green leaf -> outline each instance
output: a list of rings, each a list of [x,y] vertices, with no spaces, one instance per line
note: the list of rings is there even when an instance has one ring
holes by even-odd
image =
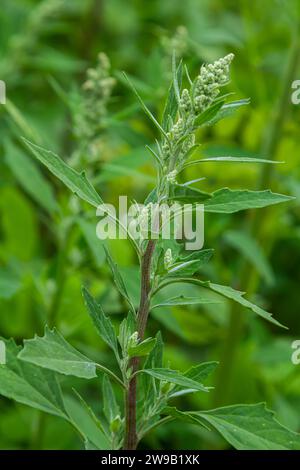
[[[120,410],[118,405],[116,401],[115,395],[110,381],[107,375],[105,374],[104,373],[102,384],[103,411],[106,418],[109,424],[119,415],[120,415]]]
[[[117,288],[120,293],[127,301],[129,305],[133,312],[135,312],[135,308],[130,298],[128,293],[124,282],[117,265],[112,258],[109,251],[105,245],[104,247],[108,264],[111,270],[115,284]]]
[[[186,185],[176,184],[170,184],[170,191],[169,200],[174,200],[179,201],[185,203],[196,203],[196,202],[200,203],[207,200],[211,198],[211,196],[209,193],[201,191],[195,188],[190,187]]]
[[[231,246],[240,252],[256,269],[260,275],[264,278],[266,282],[270,285],[274,283],[274,275],[271,267],[266,257],[261,248],[254,238],[244,232],[232,231],[227,231],[224,236],[226,242]]]
[[[293,199],[292,197],[280,194],[273,193],[269,190],[260,191],[240,190],[231,190],[228,188],[224,188],[214,192],[211,198],[205,201],[205,212],[224,213],[232,213],[247,209],[256,208],[261,208],[275,204],[288,201]]]
[[[212,304],[221,303],[215,300],[198,297],[185,297],[184,295],[180,295],[166,300],[152,306],[151,305],[151,309],[154,309],[159,307],[174,306],[192,305],[207,304]]]
[[[246,293],[234,289],[228,286],[225,286],[212,283],[208,281],[209,282],[203,282],[203,287],[206,287],[222,295],[223,296],[235,301],[236,302],[251,310],[263,318],[274,324],[280,327],[287,328],[281,324],[271,316],[273,315],[254,304],[249,301],[242,296]]]
[[[140,371],[145,373],[157,379],[165,381],[179,385],[183,387],[190,388],[197,390],[208,392],[210,390],[200,383],[187,377],[183,374],[175,370],[168,369],[162,368],[155,368],[151,369],[144,369]]]
[[[64,399],[65,401],[67,411],[72,421],[73,426],[77,429],[84,441],[85,445],[95,450],[108,450],[112,448],[110,440],[106,435],[100,422],[93,411],[80,395],[76,391],[77,399],[72,396],[66,395]]]
[[[181,411],[174,407],[165,407],[162,411],[162,413],[172,417],[179,420],[190,424],[199,425],[203,427],[208,430],[210,430],[208,426],[201,419],[186,412]]]
[[[220,110],[224,104],[224,101],[219,101],[214,103],[208,108],[200,114],[195,118],[194,123],[195,128],[199,127],[205,124],[207,125],[211,123],[212,120],[217,114]]]
[[[116,333],[111,321],[104,313],[101,307],[91,295],[86,288],[82,290],[87,309],[96,328],[100,336],[105,342],[114,352],[117,358],[119,358],[118,346],[117,341]]]
[[[57,204],[55,200],[51,186],[43,176],[39,169],[30,158],[12,143],[5,143],[5,161],[19,183],[28,194],[41,206],[49,212],[52,213],[58,208]]]
[[[173,264],[167,273],[167,277],[189,276],[195,273],[204,265],[211,259],[214,250],[210,249],[206,249],[208,250],[203,250],[197,251],[185,257],[181,257],[181,262]]]
[[[144,111],[147,115],[152,121],[158,129],[162,134],[163,136],[167,137],[165,132],[151,112],[145,104],[144,102],[138,93],[135,87],[126,74],[123,71],[123,74],[129,85],[132,90],[136,96],[140,103]]]
[[[24,340],[24,347],[17,357],[22,360],[36,365],[48,369],[67,375],[71,375],[82,378],[90,379],[97,376],[95,363],[86,357],[70,345],[55,328],[52,330],[45,326],[45,332],[44,337],[35,336],[35,338],[28,340]]]
[[[156,338],[148,338],[146,339],[135,346],[129,347],[128,352],[129,356],[132,357],[140,357],[148,355],[153,349],[155,345],[156,341]]]
[[[87,178],[84,172],[79,173],[68,165],[56,154],[30,142],[26,138],[22,138],[35,157],[42,163],[75,194],[82,199],[88,202],[92,205],[96,207],[104,202],[103,201]]]
[[[19,360],[18,357],[21,347],[17,346],[13,340],[3,340],[6,347],[6,361],[5,365],[0,365],[0,394],[6,397],[14,400],[18,402],[48,413],[68,419],[66,413],[61,391],[56,375],[51,371],[45,370],[33,365]]]
[[[198,364],[197,366],[193,366],[184,373],[184,376],[193,380],[203,383],[211,373],[213,373],[219,363],[214,361],[209,362]],[[182,389],[178,386],[171,391],[170,398],[171,398],[187,394],[196,391],[193,389]]]
[[[224,104],[222,107],[211,120],[210,119],[209,125],[213,125],[220,121],[221,120],[234,114],[240,107],[248,105],[250,103],[250,99],[242,99],[240,100],[239,100]]]
[[[164,130],[169,131],[168,127],[169,119],[173,121],[175,120],[178,109],[178,98],[176,95],[176,88],[180,91],[182,80],[182,62],[180,62],[177,68],[175,77],[173,77],[168,93],[163,114],[162,121],[162,126]]]
[[[256,163],[271,164],[284,163],[282,162],[259,158],[246,157],[240,156],[242,157],[224,156],[219,156],[217,157],[209,157],[191,161],[186,163],[184,166],[184,168],[197,164],[208,162],[219,162],[240,163]]]
[[[264,403],[250,405],[237,405],[220,408],[214,410],[199,412],[189,412],[192,416],[196,416],[202,418],[219,431],[222,436],[235,448],[239,450],[300,450],[300,435],[291,431],[283,426],[274,418],[274,414],[266,408]]]

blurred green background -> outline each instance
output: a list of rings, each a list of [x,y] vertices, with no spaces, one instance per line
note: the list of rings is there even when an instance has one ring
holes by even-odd
[[[75,347],[108,364],[112,359],[104,344],[100,342],[86,313],[81,295],[81,284],[88,285],[117,324],[127,313],[113,286],[100,242],[95,239],[96,214],[73,196],[32,159],[20,140],[24,136],[56,152],[79,169],[88,168],[88,174],[105,201],[116,202],[120,193],[142,202],[155,183],[155,173],[145,145],[151,145],[157,136],[155,129],[143,114],[120,73],[126,71],[151,109],[160,116],[170,79],[172,50],[183,59],[194,77],[202,63],[212,61],[232,51],[235,55],[228,92],[235,92],[234,99],[251,98],[251,104],[213,127],[202,130],[199,137],[201,155],[239,155],[258,156],[285,161],[282,165],[264,167],[252,165],[210,164],[192,167],[183,177],[188,180],[206,176],[197,187],[212,191],[221,187],[267,189],[296,196],[291,203],[234,215],[206,215],[205,248],[215,248],[214,258],[202,274],[207,278],[242,290],[290,329],[279,330],[232,303],[154,310],[149,327],[149,334],[161,329],[166,346],[166,359],[174,369],[185,369],[204,360],[217,360],[222,363],[209,384],[216,387],[210,394],[194,394],[182,398],[177,406],[187,409],[203,409],[217,405],[266,401],[282,423],[300,432],[300,367],[291,363],[291,341],[300,338],[300,206],[299,106],[291,104],[292,82],[300,78],[299,55],[299,35],[300,3],[296,0],[184,0],[130,0],[126,2],[119,0],[1,0],[0,23],[0,77],[7,85],[7,103],[0,108],[0,336],[13,337],[18,342],[42,332],[45,324],[55,325]],[[0,449],[80,449],[82,443],[67,423],[0,397]],[[76,126],[87,68],[95,67],[100,50],[108,55],[115,84],[98,133],[85,143],[81,131]],[[182,423],[168,425],[150,433],[142,446],[155,449],[223,449],[227,444],[216,434]],[[139,286],[136,259],[128,241],[116,240],[110,243],[113,255],[121,267],[132,297],[138,302]],[[98,380],[89,383],[63,378],[63,386],[67,399],[76,407],[72,390],[73,383],[96,411],[102,409]],[[187,294],[194,295],[197,287],[187,287]]]

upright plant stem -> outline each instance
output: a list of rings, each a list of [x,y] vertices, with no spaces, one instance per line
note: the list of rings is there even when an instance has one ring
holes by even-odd
[[[141,287],[140,302],[137,321],[138,335],[140,340],[143,339],[147,323],[149,311],[150,301],[151,280],[150,280],[152,256],[155,248],[155,240],[150,240],[142,258],[141,267]],[[137,422],[136,417],[137,393],[137,377],[135,374],[129,383],[129,384],[125,399],[126,413],[125,420],[125,428],[124,449],[129,450],[135,450],[137,446],[137,431],[136,426]],[[131,359],[130,367],[132,367],[132,374],[138,371],[139,365],[139,360],[137,356]]]
[[[261,151],[262,155],[266,156],[270,159],[275,159],[283,129],[290,105],[291,85],[296,73],[300,55],[300,47],[299,34],[297,30],[294,40],[283,81],[282,88],[277,107],[274,114],[264,142]],[[225,339],[222,354],[222,360],[219,369],[213,398],[214,406],[218,406],[226,403],[230,389],[232,373],[235,363],[236,354],[244,329],[244,318],[241,312],[239,304],[233,304],[230,316],[228,328]],[[252,266],[243,260],[239,273],[237,275],[238,283],[237,287],[248,292],[252,286],[256,285],[258,280],[257,275]],[[263,231],[263,227],[266,222],[266,211],[256,210],[252,212],[248,228],[250,235],[255,234],[256,238],[260,238]],[[273,165],[264,165],[259,180],[258,189],[265,189],[270,185],[273,173]],[[254,282],[254,276],[257,276]]]

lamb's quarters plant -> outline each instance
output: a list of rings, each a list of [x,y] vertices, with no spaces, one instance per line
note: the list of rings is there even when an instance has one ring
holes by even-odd
[[[191,393],[210,393],[210,388],[205,385],[206,378],[218,367],[214,361],[198,364],[183,372],[165,366],[163,354],[164,346],[160,331],[153,337],[145,337],[149,313],[158,306],[204,304],[212,300],[201,296],[204,288],[242,305],[276,326],[282,326],[269,313],[244,298],[244,293],[199,277],[199,269],[212,258],[213,250],[209,249],[192,252],[185,251],[182,244],[170,239],[167,246],[163,239],[132,241],[140,264],[140,301],[137,311],[126,287],[126,283],[106,246],[107,262],[117,289],[127,305],[129,312],[116,330],[109,317],[87,289],[83,287],[83,295],[87,310],[99,335],[111,350],[115,358],[116,368],[111,370],[84,355],[67,342],[56,329],[45,328],[45,335],[24,341],[23,348],[15,345],[14,340],[6,341],[7,363],[0,366],[0,393],[19,402],[60,417],[70,422],[80,434],[87,449],[135,449],[142,438],[151,430],[173,420],[182,420],[204,428],[215,428],[236,449],[300,449],[300,436],[279,424],[264,404],[230,406],[211,410],[181,411],[175,408],[176,397]],[[229,82],[229,68],[234,55],[230,54],[214,63],[202,66],[199,75],[192,81],[181,62],[177,67],[173,58],[173,76],[162,119],[156,118],[145,105],[133,86],[129,83],[145,111],[159,131],[160,138],[155,149],[148,147],[157,167],[157,185],[146,199],[146,204],[174,201],[202,202],[207,212],[228,214],[251,208],[258,208],[287,201],[292,198],[268,190],[260,191],[219,189],[211,194],[194,188],[191,181],[183,184],[177,182],[180,173],[190,164],[204,165],[210,162],[271,163],[265,159],[228,156],[191,160],[192,154],[197,151],[196,132],[199,127],[210,125],[248,103],[247,99],[227,103],[228,95],[220,95],[220,89]],[[68,165],[54,153],[25,140],[33,155],[81,199],[96,207],[103,201],[86,176]],[[74,376],[82,379],[102,381],[102,414],[98,417],[80,395],[75,392],[79,407],[93,424],[94,433],[87,433],[74,409],[63,395],[60,385],[60,375]],[[198,297],[178,296],[162,301],[157,296],[159,291],[174,283],[192,283],[202,288]],[[124,403],[118,403],[113,387],[120,387],[124,392]]]

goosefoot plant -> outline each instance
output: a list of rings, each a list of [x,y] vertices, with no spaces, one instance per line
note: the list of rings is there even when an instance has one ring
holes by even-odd
[[[129,294],[124,281],[109,251],[105,247],[108,264],[117,289],[128,305],[129,313],[122,321],[117,332],[110,319],[85,287],[83,293],[88,312],[101,338],[113,352],[120,373],[115,372],[87,357],[70,345],[56,329],[45,328],[45,335],[24,341],[24,347],[16,346],[13,340],[6,341],[6,364],[0,366],[0,393],[19,402],[63,418],[73,425],[83,439],[86,449],[135,449],[142,438],[151,430],[173,420],[181,420],[202,427],[214,428],[236,449],[300,449],[300,436],[279,424],[263,403],[248,405],[242,404],[210,410],[179,411],[174,405],[178,396],[195,392],[206,393],[210,390],[203,383],[218,364],[214,362],[198,364],[183,372],[164,367],[162,337],[159,331],[155,337],[145,337],[149,313],[158,306],[203,304],[210,301],[202,295],[206,289],[238,303],[275,325],[281,326],[268,312],[245,299],[242,292],[200,278],[199,270],[211,258],[213,250],[207,249],[187,253],[182,244],[175,240],[131,239],[140,264],[140,300],[137,309]],[[286,201],[291,198],[269,191],[232,190],[225,188],[209,193],[193,188],[192,182],[181,184],[177,182],[178,176],[188,165],[204,165],[211,162],[271,163],[264,159],[226,156],[190,160],[196,148],[195,133],[199,127],[212,124],[246,104],[245,100],[226,103],[227,95],[220,95],[220,89],[229,81],[229,67],[234,55],[230,54],[212,64],[202,66],[199,74],[193,82],[181,63],[177,66],[173,57],[173,79],[169,90],[161,123],[154,117],[131,85],[144,110],[158,129],[160,136],[156,149],[148,147],[157,165],[157,185],[146,199],[146,208],[154,203],[178,201],[204,204],[205,212],[229,214],[245,209],[258,208]],[[93,424],[93,432],[89,432],[65,399],[59,383],[60,374],[86,379],[95,378],[102,374],[102,416],[97,416],[76,391],[80,405]],[[79,173],[54,154],[26,140],[27,145],[35,157],[81,199],[96,207],[103,201],[84,173]],[[175,283],[190,283],[199,287],[199,295],[195,297],[176,296],[163,301],[157,294]],[[123,407],[117,400],[112,382],[124,392]]]

